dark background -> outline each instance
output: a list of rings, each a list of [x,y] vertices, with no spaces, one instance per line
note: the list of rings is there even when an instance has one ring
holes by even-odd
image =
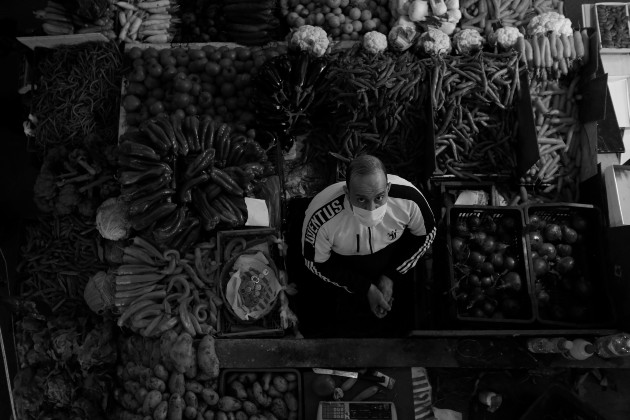
[[[23,0],[0,0],[0,249],[6,260],[7,268],[0,254],[0,294],[7,294],[7,284],[5,271],[12,275],[19,258],[19,245],[23,220],[35,215],[35,208],[32,202],[32,187],[38,168],[37,162],[26,151],[26,140],[23,133],[22,123],[28,116],[27,110],[22,104],[22,99],[18,93],[23,73],[23,48],[15,41],[15,36],[31,36],[37,33],[38,23],[33,17],[32,11],[45,7],[45,1]],[[12,323],[10,315],[5,308],[0,307],[0,325],[5,343],[9,348],[8,366],[11,378],[15,373],[15,361],[12,349]],[[7,418],[10,411],[4,366],[0,370],[0,417]],[[591,3],[584,0],[565,0],[565,15],[576,24],[581,24],[581,3]]]

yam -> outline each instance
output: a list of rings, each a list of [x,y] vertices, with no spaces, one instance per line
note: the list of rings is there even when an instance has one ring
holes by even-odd
[[[168,402],[168,409],[167,420],[183,420],[184,402],[182,396],[179,394],[172,394]]]
[[[163,333],[160,339],[160,352],[162,360],[162,363],[166,369],[170,371],[173,367],[173,362],[171,358],[171,350],[173,346],[177,340],[178,336],[176,332],[172,329]]]
[[[289,411],[285,402],[282,398],[273,398],[270,409],[273,414],[280,420],[286,420],[288,417]]]
[[[237,411],[235,414],[235,419],[238,420],[249,420],[249,416],[243,411]]]
[[[153,420],[167,420],[168,410],[168,402],[166,401],[161,401],[155,409],[154,408],[153,415]]]
[[[197,410],[195,407],[187,406],[184,409],[183,415],[185,419],[192,420],[194,420],[197,416],[198,411]]]
[[[246,414],[250,416],[254,415],[258,413],[258,409],[255,403],[251,402],[253,401],[245,400],[247,401],[243,401],[243,407],[242,407]]]
[[[215,420],[216,416],[215,412],[211,410],[207,410],[204,414],[203,416],[204,420]]]
[[[218,404],[218,409],[227,412],[231,412],[236,411],[241,409],[242,403],[237,399],[233,397],[229,396],[224,396],[219,399]]]
[[[226,413],[221,411],[220,411],[216,413],[215,419],[218,420],[228,420],[228,417]]]
[[[247,393],[245,389],[245,386],[239,381],[234,381],[229,384],[230,392],[231,390],[231,395],[240,400],[244,400],[247,399]]]
[[[219,371],[220,367],[218,358],[215,349],[215,339],[209,334],[204,336],[199,344],[197,351],[197,361],[199,369],[202,373],[208,374],[212,378],[217,378],[219,375]]]
[[[124,382],[123,387],[126,391],[130,393],[135,395],[138,390],[141,387],[139,382],[133,380],[129,380]]]
[[[284,401],[289,411],[293,412],[298,410],[298,401],[294,394],[290,392],[288,392],[284,394]]]
[[[282,397],[282,393],[278,391],[276,387],[273,385],[271,385],[267,391],[267,393],[270,397],[274,398],[278,397]]]
[[[214,390],[210,388],[204,388],[202,391],[201,395],[203,400],[210,406],[214,406],[218,404],[220,398],[217,392]]]
[[[172,372],[168,384],[168,389],[171,394],[178,394],[183,397],[186,389],[185,386],[185,378],[183,373],[176,372]]]
[[[145,384],[146,388],[150,390],[158,390],[159,392],[163,392],[166,390],[166,386],[165,382],[158,378],[154,376],[148,379]]]
[[[188,380],[190,381],[186,381],[185,386],[186,391],[190,391],[196,393],[196,394],[200,394],[204,388],[203,389],[203,385],[197,381],[193,380]]]
[[[297,376],[296,374],[292,372],[287,372],[289,373],[284,373],[284,378],[289,382],[293,382],[297,381]]]
[[[253,384],[257,379],[257,374],[253,372],[246,372],[248,373],[243,373],[239,374],[238,379],[241,383],[246,384]]]
[[[169,373],[167,369],[161,364],[158,364],[154,366],[153,370],[153,374],[160,379],[166,382],[169,378]]]
[[[274,375],[272,382],[273,382],[273,386],[281,393],[285,393],[287,391],[288,387],[288,383],[286,379],[282,376],[280,375],[276,375],[275,377]]]
[[[193,347],[192,346],[191,360],[193,361],[185,372],[184,374],[187,379],[194,379],[196,378],[198,369],[197,368],[197,350]]]
[[[145,399],[145,398],[149,391],[146,388],[142,387],[136,391],[135,396],[136,400],[140,403],[143,403]]]
[[[146,395],[143,401],[142,409],[143,413],[148,414],[154,412],[155,408],[162,402],[162,392],[155,390],[150,390]]]
[[[187,370],[194,361],[193,356],[193,339],[191,335],[186,332],[182,332],[177,338],[170,350],[170,356],[173,362],[173,366],[178,372],[183,373]]]
[[[197,395],[191,391],[186,391],[184,395],[184,401],[187,407],[194,407],[196,410],[198,406],[198,402]]]

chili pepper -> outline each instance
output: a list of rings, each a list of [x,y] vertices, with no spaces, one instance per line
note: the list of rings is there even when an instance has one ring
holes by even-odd
[[[195,218],[195,221],[190,228],[187,233],[183,238],[181,244],[179,244],[179,248],[183,250],[187,250],[193,245],[198,242],[201,235],[201,230],[199,226],[199,220]]]
[[[193,193],[194,204],[198,211],[203,223],[202,226],[206,231],[211,231],[216,228],[216,226],[219,222],[219,217],[212,214],[209,208],[205,193],[199,190],[195,190]]]
[[[192,198],[191,195],[191,189],[196,186],[207,181],[211,178],[208,174],[202,171],[201,174],[194,178],[187,180],[183,185],[178,192],[178,196],[181,202],[190,202]]]
[[[179,308],[179,312],[180,320],[185,331],[191,335],[192,337],[196,337],[196,332],[191,322],[190,317],[187,306],[193,298],[188,298],[180,303]]]
[[[120,172],[118,176],[118,180],[120,184],[125,186],[136,183],[144,181],[164,175],[171,175],[163,166],[156,166],[149,169],[142,171],[133,171],[127,170]]]
[[[176,192],[174,190],[167,188],[163,188],[153,193],[138,198],[129,204],[128,211],[129,215],[132,216],[145,212],[147,209],[161,199],[168,198]]]
[[[174,203],[159,203],[147,211],[141,214],[132,217],[131,221],[131,225],[134,230],[139,231],[144,230],[152,224],[167,216],[177,209],[177,205]]]
[[[154,122],[149,120],[144,123],[139,129],[146,134],[154,145],[158,148],[157,149],[164,153],[168,151],[171,146],[170,142],[161,128],[157,126]]]
[[[176,138],[174,130],[172,125],[168,118],[156,118],[155,121],[156,125],[161,128],[169,142],[171,146],[173,154],[178,154],[179,148],[179,144]]]
[[[172,115],[170,119],[173,129],[179,148],[178,147],[179,152],[182,156],[186,156],[189,152],[190,148],[186,139],[186,137],[182,129],[182,120],[178,117],[176,115]]]
[[[186,218],[186,207],[182,206],[177,211],[173,213],[175,217],[170,216],[160,225],[153,230],[153,235],[155,239],[158,243],[164,243],[171,239],[175,235],[183,229]]]
[[[124,141],[119,144],[118,149],[120,154],[126,155],[133,156],[154,161],[159,161],[160,157],[152,147],[133,141]]]
[[[187,169],[185,173],[185,178],[192,178],[199,174],[200,172],[212,167],[212,164],[215,157],[215,149],[211,148],[206,149],[201,153],[189,164]]]
[[[194,152],[199,152],[201,148],[199,138],[199,120],[196,116],[192,116],[188,115],[184,120],[184,127],[188,142],[190,150]]]
[[[202,152],[206,150],[206,146],[205,139],[207,132],[210,126],[210,124],[212,120],[209,116],[204,114],[201,118],[199,122],[199,130],[198,134],[199,138],[200,149]]]
[[[243,196],[243,191],[233,179],[227,174],[223,171],[217,168],[213,168],[210,172],[210,177],[214,183],[218,185],[227,193],[232,195]]]

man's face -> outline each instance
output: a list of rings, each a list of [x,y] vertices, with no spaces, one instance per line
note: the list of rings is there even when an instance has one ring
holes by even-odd
[[[387,182],[385,174],[381,171],[375,173],[364,175],[355,175],[352,177],[349,185],[344,186],[344,190],[352,206],[371,211],[383,205],[387,202],[388,193],[390,186]]]

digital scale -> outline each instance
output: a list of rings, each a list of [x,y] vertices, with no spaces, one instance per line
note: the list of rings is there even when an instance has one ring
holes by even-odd
[[[317,414],[317,420],[334,420],[338,419],[347,420],[360,420],[364,419],[379,420],[397,420],[396,410],[393,402],[377,401],[363,401],[359,402],[345,401],[320,401]]]

